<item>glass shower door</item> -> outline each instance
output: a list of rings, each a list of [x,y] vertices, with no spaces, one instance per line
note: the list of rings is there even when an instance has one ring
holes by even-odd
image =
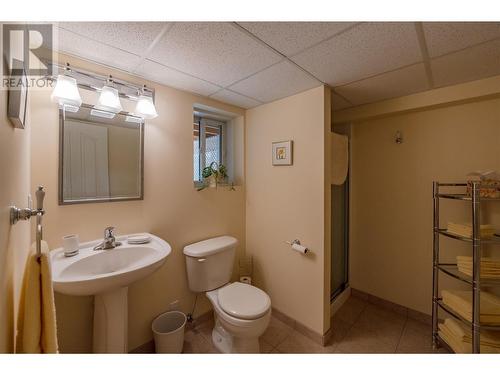
[[[344,185],[331,185],[332,222],[332,245],[331,268],[331,301],[348,286],[348,276],[349,222],[349,177],[348,175]]]

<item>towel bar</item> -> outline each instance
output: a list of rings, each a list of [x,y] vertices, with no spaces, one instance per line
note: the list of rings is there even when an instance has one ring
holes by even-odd
[[[11,206],[10,211],[10,221],[11,225],[16,224],[20,220],[29,220],[32,216],[36,216],[36,250],[37,258],[40,258],[41,254],[41,243],[43,236],[42,217],[45,213],[43,207],[43,203],[45,195],[45,191],[43,190],[43,186],[38,186],[37,190],[35,194],[37,202],[37,206],[36,209],[32,209],[30,203],[28,208],[19,208],[15,206]]]

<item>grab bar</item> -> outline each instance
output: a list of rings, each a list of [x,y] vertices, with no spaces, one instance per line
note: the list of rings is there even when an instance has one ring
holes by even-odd
[[[41,255],[41,242],[43,238],[42,218],[45,213],[43,207],[43,203],[45,195],[45,191],[43,190],[43,186],[38,186],[37,190],[35,194],[37,202],[37,208],[32,210],[30,202],[28,208],[19,208],[15,206],[11,206],[10,211],[10,221],[11,225],[16,224],[20,220],[29,220],[32,216],[36,216],[36,255],[38,260]]]

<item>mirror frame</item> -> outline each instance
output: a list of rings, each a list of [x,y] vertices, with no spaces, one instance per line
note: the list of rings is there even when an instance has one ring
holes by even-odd
[[[59,151],[58,194],[58,205],[65,205],[81,204],[92,203],[97,203],[114,202],[127,201],[144,200],[144,135],[145,123],[144,119],[138,124],[140,131],[140,194],[135,197],[114,197],[90,199],[68,200],[64,200],[63,191],[63,182],[64,160],[63,154],[64,150],[64,124],[66,115],[64,109],[65,108],[59,108]],[[138,117],[126,112],[121,112],[117,115]],[[94,106],[82,103],[81,107],[90,109]]]

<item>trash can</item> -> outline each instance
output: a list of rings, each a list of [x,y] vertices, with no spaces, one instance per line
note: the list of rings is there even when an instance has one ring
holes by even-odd
[[[187,319],[185,313],[178,311],[170,311],[162,314],[155,318],[152,324],[156,353],[181,353],[183,348],[184,338],[184,331]]]

